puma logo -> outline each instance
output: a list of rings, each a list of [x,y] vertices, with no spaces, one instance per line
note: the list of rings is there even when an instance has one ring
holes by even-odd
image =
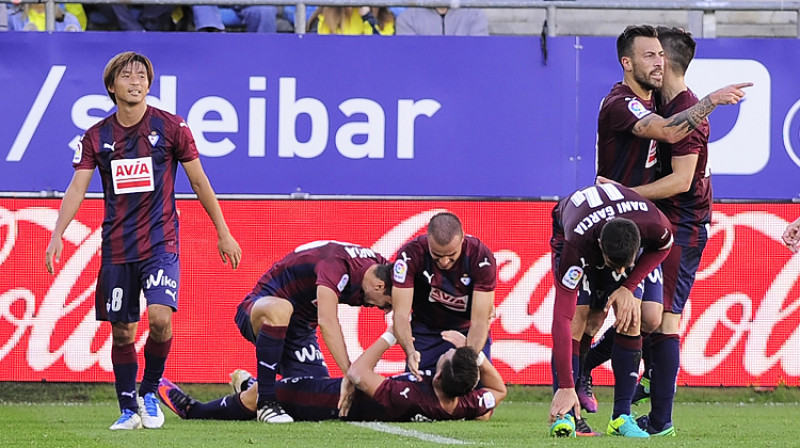
[[[165,293],[172,297],[172,299],[175,303],[176,301],[176,292],[168,289],[167,290],[166,288]]]
[[[273,364],[269,364],[263,361],[259,361],[259,365],[266,367],[271,370],[275,370],[278,363],[277,362]]]
[[[482,268],[484,267],[491,266],[491,264],[488,259],[488,257],[485,257],[483,261],[478,264],[478,267]]]
[[[427,279],[429,284],[433,283],[432,282],[433,274],[429,274],[425,269],[423,272],[423,274]]]
[[[116,142],[111,142],[113,143],[104,143],[103,146],[104,149],[109,149],[112,151],[114,151]]]
[[[121,392],[120,395],[122,396],[126,396],[131,398],[135,398],[136,394],[136,391],[134,390],[129,392],[125,391]]]
[[[407,386],[403,391],[399,393],[402,396],[407,399],[408,399],[408,394],[410,390],[409,386],[408,388]]]

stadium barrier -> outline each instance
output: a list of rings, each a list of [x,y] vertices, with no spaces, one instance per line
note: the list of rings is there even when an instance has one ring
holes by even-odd
[[[229,372],[237,368],[254,369],[254,348],[240,336],[233,320],[236,306],[271,264],[301,244],[324,238],[361,244],[389,257],[406,241],[423,231],[431,214],[448,209],[463,218],[466,232],[480,237],[494,252],[498,263],[497,316],[491,326],[493,360],[504,378],[513,384],[550,384],[551,326],[553,293],[549,250],[551,201],[249,200],[223,200],[222,207],[232,231],[243,248],[243,262],[237,271],[223,265],[216,252],[214,229],[198,201],[180,200],[182,270],[179,309],[174,320],[174,340],[165,375],[177,382],[227,382]],[[717,204],[710,238],[682,324],[682,366],[678,384],[695,386],[800,385],[800,281],[800,255],[792,255],[779,241],[786,224],[800,214],[800,204],[759,203],[755,204]],[[54,277],[45,272],[44,254],[60,203],[56,199],[0,199],[0,381],[112,381],[110,325],[95,321],[93,298],[98,267],[103,205],[100,199],[88,199],[65,234],[65,249]],[[385,331],[387,318],[379,310],[340,306],[340,318],[352,359]],[[395,346],[377,368],[384,374],[397,373],[403,369],[403,353]],[[613,380],[607,367],[596,370],[596,384],[608,384]],[[136,338],[137,348],[144,346],[147,326],[142,322]],[[333,375],[340,375],[334,363],[328,362]],[[323,343],[323,357],[332,360]],[[309,349],[304,356],[318,356]]]

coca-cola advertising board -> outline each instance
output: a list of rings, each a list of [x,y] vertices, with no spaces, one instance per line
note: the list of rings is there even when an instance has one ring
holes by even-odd
[[[181,243],[181,286],[178,311],[174,316],[174,339],[165,375],[178,382],[226,382],[228,373],[237,368],[254,369],[254,347],[242,338],[233,320],[235,307],[270,265],[301,244],[316,240],[337,240],[361,244],[389,257],[405,242],[424,231],[430,216],[445,209],[461,216],[467,233],[477,236],[494,251],[498,264],[497,315],[491,326],[493,360],[506,381],[517,384],[550,384],[550,329],[554,293],[549,250],[551,202],[437,201],[227,200],[221,202],[228,223],[243,249],[243,259],[238,271],[223,264],[216,251],[215,231],[198,201],[180,199]],[[798,283],[800,255],[792,255],[779,241],[786,224],[800,214],[800,204],[716,204],[711,236],[681,328],[682,360],[679,385],[800,385],[800,289]],[[103,210],[100,199],[87,199],[64,236],[65,250],[53,276],[45,272],[44,255],[60,202],[52,199],[0,199],[0,381],[112,381],[110,327],[94,319],[94,290],[99,263],[100,233]],[[340,306],[340,317],[351,358],[356,357],[385,330],[387,316],[378,310]],[[403,353],[395,346],[377,366],[382,373],[395,373],[403,370]],[[610,371],[604,366],[595,371],[596,384],[610,384]],[[140,350],[147,336],[146,312],[135,339]],[[323,353],[334,375],[340,374],[323,344]]]

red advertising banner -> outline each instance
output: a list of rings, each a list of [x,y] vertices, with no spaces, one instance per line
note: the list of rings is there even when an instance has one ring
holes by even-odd
[[[389,257],[407,240],[423,232],[430,216],[444,209],[461,216],[467,233],[477,236],[493,250],[498,261],[497,317],[492,326],[494,362],[507,382],[519,384],[550,384],[551,326],[553,291],[549,253],[551,202],[431,201],[386,201],[232,200],[221,203],[229,224],[244,251],[241,267],[235,271],[222,263],[216,251],[216,237],[213,227],[198,201],[179,201],[181,228],[181,287],[174,322],[174,340],[165,375],[178,382],[226,382],[228,373],[237,368],[254,369],[254,347],[242,338],[233,320],[236,306],[270,265],[303,243],[325,239],[359,243]],[[709,242],[682,325],[682,362],[679,385],[800,385],[800,288],[798,282],[800,255],[793,256],[779,241],[786,224],[800,215],[800,206],[792,204],[717,204]],[[44,255],[60,202],[52,199],[0,199],[0,381],[112,381],[109,324],[95,321],[93,303],[99,258],[102,200],[86,200],[64,237],[65,250],[53,276],[45,272]],[[386,329],[385,317],[379,310],[341,306],[340,317],[352,359]],[[395,373],[403,370],[403,353],[395,347],[378,366],[382,373]],[[594,371],[596,384],[609,384],[613,378],[605,366]],[[147,335],[145,311],[137,336],[137,348],[142,348]],[[340,374],[324,346],[323,352],[335,377]]]

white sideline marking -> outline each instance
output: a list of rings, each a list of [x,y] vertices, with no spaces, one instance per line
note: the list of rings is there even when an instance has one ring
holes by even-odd
[[[409,430],[377,422],[348,422],[349,424],[387,433],[409,437],[413,437],[425,441],[444,444],[463,445],[467,445],[472,444],[469,442],[425,433],[413,430]]]

